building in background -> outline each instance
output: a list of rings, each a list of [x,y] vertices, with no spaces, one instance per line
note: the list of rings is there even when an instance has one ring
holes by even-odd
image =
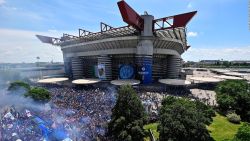
[[[19,74],[21,78],[26,78],[35,79],[47,77],[59,76],[63,76],[65,75],[64,68],[64,64],[61,62],[53,62],[55,63],[49,62],[39,62],[39,67],[37,62],[35,63],[0,63],[0,69],[1,73],[6,72],[10,72],[8,73],[15,72]]]
[[[245,65],[243,64],[247,65],[250,65],[250,60],[235,60],[233,61],[229,61],[233,64],[240,64]]]
[[[201,60],[199,63],[203,65],[216,65],[221,63],[221,61],[219,60]]]

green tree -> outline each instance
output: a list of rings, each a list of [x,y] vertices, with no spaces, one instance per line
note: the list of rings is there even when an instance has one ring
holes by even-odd
[[[196,110],[204,116],[205,122],[207,125],[211,124],[213,120],[213,119],[211,118],[216,116],[215,111],[212,109],[213,108],[205,104],[204,103],[197,100],[198,101],[193,101],[195,102]]]
[[[8,88],[8,90],[13,91],[13,90],[17,90],[21,88],[23,88],[28,91],[29,89],[30,91],[30,85],[22,81],[15,81],[11,83],[10,84]]]
[[[216,98],[218,105],[218,107],[222,113],[226,114],[229,111],[235,111],[236,114],[240,115],[243,121],[250,121],[250,88],[246,81],[242,80],[228,80],[226,81],[220,82],[216,88]]]
[[[127,86],[122,86],[118,91],[118,98],[116,104],[112,110],[112,113],[111,120],[108,125],[108,133],[111,138],[116,141],[143,141],[143,137],[145,136],[145,132],[143,128],[143,127],[146,117],[145,111],[140,99],[139,98],[136,93],[132,86],[126,85]]]
[[[223,66],[228,67],[226,68],[230,67],[230,62],[226,61],[224,61],[223,64]]]
[[[45,102],[50,100],[51,98],[51,96],[48,90],[44,88],[38,87],[34,87],[32,88],[28,91],[29,92],[25,94],[26,97],[30,97],[36,101],[40,101]]]
[[[171,97],[169,96],[162,101],[162,106],[160,110],[160,123],[158,126],[158,130],[160,134],[159,136],[159,140],[162,141],[207,141],[212,140],[206,127],[211,121],[212,117],[210,116],[214,115],[214,111],[210,113],[210,108],[206,108],[205,106],[200,103],[191,101],[187,99]],[[198,107],[201,106],[202,105],[202,107]]]
[[[238,130],[238,131],[235,137],[235,141],[249,141],[250,139],[250,124],[248,123],[244,123]]]

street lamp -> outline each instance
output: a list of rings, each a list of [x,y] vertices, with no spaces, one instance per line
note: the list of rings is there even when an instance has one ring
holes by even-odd
[[[38,56],[36,57],[37,61],[40,75],[40,79],[42,79],[42,74],[40,66],[40,61],[39,63],[40,57]]]

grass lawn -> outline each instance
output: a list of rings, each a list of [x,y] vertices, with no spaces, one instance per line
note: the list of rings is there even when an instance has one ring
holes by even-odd
[[[213,121],[211,125],[209,126],[208,127],[209,132],[210,130],[210,135],[215,139],[213,140],[220,141],[221,141],[225,139],[233,139],[234,135],[237,133],[238,129],[242,124],[243,123],[239,124],[234,124],[228,121],[226,117],[223,116],[218,114],[219,113],[216,113],[216,117],[213,118]]]
[[[159,132],[158,134],[157,129],[158,123],[150,123],[152,124],[145,125],[144,128],[146,130],[151,129],[156,140],[157,139],[159,138]],[[143,140],[147,141],[150,141],[150,138],[148,137]]]

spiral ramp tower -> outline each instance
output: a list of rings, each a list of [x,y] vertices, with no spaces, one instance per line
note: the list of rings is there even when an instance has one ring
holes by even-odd
[[[173,55],[171,55],[167,57],[167,77],[172,79],[179,78],[180,73],[181,69],[181,58],[177,56]]]
[[[162,79],[167,77],[167,59],[166,55],[154,55],[153,57],[152,72],[152,77],[154,81],[157,81],[158,79]]]
[[[83,59],[79,57],[75,57],[71,59],[71,60],[72,71],[73,79],[79,79],[84,78],[83,63]]]

